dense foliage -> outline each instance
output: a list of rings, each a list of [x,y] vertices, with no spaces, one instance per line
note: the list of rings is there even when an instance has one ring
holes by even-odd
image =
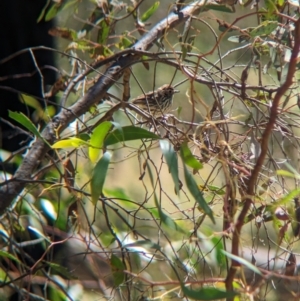
[[[34,96],[19,91],[23,102],[35,109],[35,119],[30,119],[21,112],[10,112],[10,117],[22,126],[35,139],[23,155],[7,154],[7,160],[16,162],[18,169],[14,174],[3,173],[0,193],[1,231],[0,291],[3,296],[18,295],[19,300],[161,300],[165,299],[180,300],[282,300],[283,296],[298,299],[297,252],[300,219],[298,199],[299,193],[299,139],[300,21],[299,1],[234,2],[230,1],[99,1],[48,1],[36,22],[56,20],[57,26],[48,32],[57,38],[57,50],[40,46],[46,52],[57,53],[57,82],[52,86],[43,86],[42,100],[46,107],[42,108]],[[146,104],[142,109],[135,100],[150,97],[160,87],[167,84],[177,90],[170,111],[152,115]],[[37,116],[47,124],[42,129],[34,123]],[[56,113],[48,99],[57,98]],[[35,64],[35,71],[42,76],[41,67]]]

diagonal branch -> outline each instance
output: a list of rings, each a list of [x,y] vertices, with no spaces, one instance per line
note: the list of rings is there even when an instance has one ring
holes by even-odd
[[[270,113],[270,117],[262,136],[261,151],[260,157],[259,156],[248,183],[247,192],[247,197],[244,201],[244,205],[236,223],[232,241],[232,254],[237,256],[239,255],[240,241],[240,236],[246,215],[252,203],[255,191],[255,187],[261,169],[268,151],[268,146],[269,138],[272,133],[274,127],[278,116],[280,112],[280,108],[279,107],[281,99],[288,90],[293,83],[293,81],[296,70],[300,48],[300,17],[295,23],[295,43],[292,52],[288,71],[286,80],[278,90],[274,97]],[[239,264],[238,262],[233,260],[226,281],[226,287],[228,291],[233,289],[232,283]]]
[[[56,134],[62,131],[77,118],[86,112],[94,104],[102,100],[108,90],[122,75],[123,71],[129,66],[136,62],[140,59],[140,55],[133,51],[133,54],[126,54],[113,63],[99,79],[95,85],[91,87],[83,97],[68,109],[64,109],[54,117],[52,121],[48,123],[42,133],[43,138],[51,144],[55,141]],[[26,180],[31,179],[33,173],[40,161],[49,150],[47,146],[41,139],[37,138],[26,155],[22,163],[11,181],[3,184],[0,190],[0,216],[4,213],[7,208],[11,206],[13,201],[21,192],[26,184],[21,180]],[[133,47],[134,50],[139,50],[144,51],[150,49],[157,39],[164,35],[168,29],[173,28],[186,20],[192,15],[197,14],[203,10],[203,5],[214,1],[208,0],[198,0],[187,6],[177,14],[173,13],[170,14],[155,26],[136,43]]]

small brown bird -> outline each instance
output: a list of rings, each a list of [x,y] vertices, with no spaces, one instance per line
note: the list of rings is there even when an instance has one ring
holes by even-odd
[[[143,110],[151,114],[152,116],[157,117],[161,116],[169,110],[172,104],[173,100],[173,96],[175,93],[179,93],[179,91],[174,89],[171,85],[166,84],[156,90],[139,96],[132,101],[132,103],[136,105],[142,109]]]

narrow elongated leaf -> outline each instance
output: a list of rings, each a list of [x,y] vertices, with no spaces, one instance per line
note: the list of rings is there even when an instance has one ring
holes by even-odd
[[[109,48],[105,46],[103,46],[103,54],[106,58],[107,57],[114,55],[114,52]]]
[[[204,287],[198,290],[193,290],[188,288],[184,286],[182,286],[182,290],[185,296],[194,300],[218,300],[228,298],[232,298],[237,295],[239,294],[235,292],[227,292],[227,291],[212,287]]]
[[[112,254],[110,260],[111,267],[113,274],[115,288],[122,284],[125,280],[125,275],[123,271],[124,271],[126,267],[124,265],[122,261],[116,255]]]
[[[61,140],[53,144],[51,147],[55,149],[62,148],[68,148],[72,147],[73,148],[77,148],[83,145],[87,145],[88,146],[90,144],[85,141],[81,139],[75,137],[71,137],[73,138]]]
[[[68,269],[58,264],[47,261],[42,261],[48,265],[54,270],[59,273],[67,279],[79,279],[73,274],[71,273],[67,270]]]
[[[230,13],[234,13],[235,12],[230,6],[222,5],[214,5],[212,4],[210,5],[211,4],[205,6],[206,11],[207,10],[212,10],[224,12]]]
[[[86,133],[81,133],[79,134],[78,134],[77,138],[82,139],[80,140],[86,141],[90,140],[90,135]]]
[[[121,142],[140,139],[160,139],[160,137],[155,134],[144,129],[133,126],[126,126],[120,129],[117,129],[108,134],[104,142],[104,145],[107,146]]]
[[[262,275],[261,271],[255,266],[251,263],[243,258],[239,257],[228,252],[224,250],[222,250],[223,255],[224,254],[231,259],[236,261],[242,264],[247,267],[247,268],[260,275]]]
[[[36,136],[43,140],[49,147],[51,147],[47,141],[42,137],[40,133],[36,127],[28,117],[22,113],[15,112],[9,111],[9,117],[20,123],[22,125],[32,133]]]
[[[186,235],[189,234],[175,222],[171,217],[166,214],[160,209],[158,209],[159,215],[162,222],[165,226],[174,231],[178,233],[179,232]]]
[[[286,205],[290,203],[293,199],[299,196],[300,192],[300,188],[298,188],[293,190],[286,195],[284,197],[280,198],[273,203],[272,204],[273,207],[276,207]]]
[[[197,171],[203,168],[203,166],[195,157],[191,152],[186,142],[185,142],[181,145],[180,150],[180,154],[182,159],[185,164]]]
[[[97,204],[96,203],[103,190],[104,183],[105,181],[108,168],[111,157],[111,154],[107,151],[98,162],[95,167],[93,171],[91,182],[91,192],[92,200],[93,204]]]
[[[277,28],[278,24],[278,22],[276,21],[267,21],[263,22],[257,27],[252,30],[251,29],[250,36],[253,37],[260,36],[265,36],[270,34]]]
[[[25,94],[21,94],[19,95],[20,101],[21,101],[27,105],[25,106],[29,106],[35,109],[36,110],[42,110],[42,106],[41,105],[37,99],[29,95]]]
[[[9,117],[13,119],[19,123],[36,136],[42,138],[37,128],[36,127],[28,117],[22,113],[15,112],[9,111]]]
[[[160,147],[164,156],[166,160],[167,166],[168,164],[169,172],[171,173],[175,186],[175,190],[178,195],[179,191],[179,185],[178,166],[178,162],[177,155],[173,147],[169,142],[168,140],[160,140]]]
[[[276,173],[277,175],[287,177],[298,179],[300,179],[300,175],[298,173],[296,174],[292,172],[284,170],[277,170]]]
[[[210,217],[214,224],[215,223],[214,216],[213,218],[213,213],[211,209],[208,205],[203,196],[202,191],[201,193],[193,177],[189,172],[187,169],[187,168],[184,164],[184,169],[185,181],[188,188],[190,192],[197,202],[204,212]]]
[[[0,257],[8,258],[15,261],[20,264],[22,265],[22,263],[18,258],[14,256],[10,253],[3,250],[0,250]]]
[[[183,43],[182,42],[181,50],[182,54],[182,58],[181,58],[183,62],[185,59],[188,51],[187,50],[187,49],[186,45]]]
[[[216,259],[219,266],[221,268],[226,266],[226,258],[224,254],[222,252],[224,249],[223,243],[221,239],[216,237],[213,237],[212,240],[211,240],[215,248],[216,252]]]
[[[21,102],[23,102],[27,106],[32,108],[35,110],[34,115],[35,115],[35,119],[41,119],[45,121],[45,122],[49,122],[50,116],[53,116],[55,112],[55,110],[54,106],[48,106],[44,109],[40,103],[36,98],[26,94],[19,94],[19,98]]]
[[[185,235],[189,235],[189,233],[179,226],[173,219],[163,212],[157,198],[156,193],[154,193],[155,204],[156,204],[157,209],[158,217],[161,221],[163,225],[167,227],[168,229],[172,230],[176,233],[181,233]],[[151,212],[153,212],[152,209]]]
[[[212,192],[218,195],[224,195],[225,193],[225,191],[219,187],[218,186],[210,185],[206,184],[205,186],[200,184],[199,183],[198,188],[201,190],[199,191],[205,192],[203,191],[208,192]]]
[[[109,25],[106,20],[103,19],[100,23],[99,26],[101,29],[99,30],[98,37],[98,43],[100,44],[104,44],[105,46],[107,38],[109,34],[110,29]]]
[[[45,21],[49,21],[54,18],[61,9],[61,5],[57,3],[54,3],[50,8],[46,14],[45,17]]]
[[[51,6],[47,12],[45,16],[45,21],[49,21],[55,17],[59,12],[71,6],[76,4],[78,1],[79,0],[75,0],[73,1],[58,1]]]
[[[103,144],[104,140],[112,126],[111,122],[107,121],[105,121],[99,125],[95,128],[92,135],[91,136],[89,151],[89,157],[91,161],[91,162],[95,163],[99,157],[100,151],[103,146]]]
[[[159,0],[158,2],[157,0],[141,17],[141,21],[144,22],[146,22],[155,12],[158,8],[160,4]]]
[[[46,11],[50,3],[50,0],[47,0],[47,1],[40,14],[37,20],[37,23],[39,23],[44,17]]]
[[[132,46],[133,44],[133,42],[128,38],[124,36],[121,39],[121,41],[119,45],[119,46],[121,50],[126,49]]]

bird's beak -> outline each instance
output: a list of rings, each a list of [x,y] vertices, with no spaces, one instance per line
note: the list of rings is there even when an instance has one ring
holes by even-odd
[[[179,93],[181,91],[177,90],[174,90],[174,93]]]

